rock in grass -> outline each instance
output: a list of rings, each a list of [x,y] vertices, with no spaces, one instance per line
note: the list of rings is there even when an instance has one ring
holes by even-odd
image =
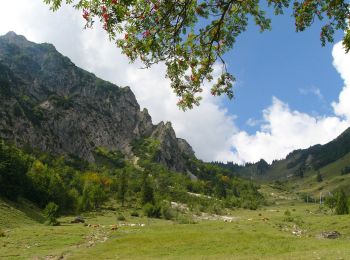
[[[85,223],[85,220],[80,216],[76,216],[75,219],[74,219],[69,223]]]
[[[330,239],[336,239],[340,237],[342,235],[337,231],[329,231],[327,232],[322,232],[321,235],[323,238]]]

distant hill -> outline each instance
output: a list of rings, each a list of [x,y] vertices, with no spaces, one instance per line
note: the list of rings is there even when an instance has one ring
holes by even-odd
[[[270,165],[262,159],[256,163],[248,163],[242,166],[231,163],[214,163],[229,170],[236,175],[251,179],[265,182],[282,181],[287,181],[297,186],[297,190],[309,190],[315,193],[327,188],[333,190],[344,186],[350,193],[350,189],[346,187],[350,182],[350,169],[350,128],[349,128],[335,139],[324,145],[316,145],[306,149],[295,150],[288,155],[285,159],[273,161]],[[322,176],[323,181],[318,184],[316,177],[318,173]]]
[[[140,112],[140,107],[133,93],[129,87],[122,88],[98,78],[94,75],[75,66],[69,59],[58,52],[53,45],[45,43],[39,44],[28,41],[25,37],[9,31],[6,35],[0,37],[0,138],[10,141],[21,147],[30,147],[54,154],[61,154],[77,156],[86,161],[92,162],[96,160],[96,149],[102,147],[107,150],[120,152],[129,158],[133,158],[133,143],[141,139],[152,138],[159,140],[159,150],[155,159],[169,168],[178,171],[186,171],[187,158],[195,156],[192,148],[185,140],[177,138],[171,124],[162,122],[154,126],[146,108]]]

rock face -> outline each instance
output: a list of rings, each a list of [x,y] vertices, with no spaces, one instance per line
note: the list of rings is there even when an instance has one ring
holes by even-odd
[[[152,133],[151,137],[160,141],[160,152],[158,155],[157,161],[165,165],[172,165],[171,169],[176,170],[176,166],[182,169],[186,169],[186,159],[190,156],[194,154],[192,149],[190,145],[184,140],[176,137],[175,133],[170,122],[168,122],[165,124],[162,122],[157,125]]]
[[[149,137],[157,138],[161,144],[161,151],[158,160],[165,165],[178,171],[185,171],[186,158],[194,155],[192,148],[185,140],[177,138],[170,123],[153,125],[152,120],[146,109],[140,112],[140,107],[133,93],[129,87],[122,88],[100,79],[94,75],[77,67],[66,57],[62,55],[50,44],[36,44],[28,41],[22,36],[10,32],[0,38],[0,137],[11,141],[20,146],[30,145],[41,150],[57,154],[73,154],[93,163],[95,147],[104,147],[110,150],[118,150],[127,155],[132,154],[131,143],[137,139]]]

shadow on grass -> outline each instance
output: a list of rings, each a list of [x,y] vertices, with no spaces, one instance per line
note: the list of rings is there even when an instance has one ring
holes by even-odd
[[[10,206],[17,210],[22,212],[23,213],[29,218],[34,221],[42,224],[45,222],[45,218],[44,217],[41,213],[41,209],[36,206],[31,202],[27,200],[20,198],[16,201],[17,202],[11,201],[7,200],[9,199],[1,198],[1,200]]]

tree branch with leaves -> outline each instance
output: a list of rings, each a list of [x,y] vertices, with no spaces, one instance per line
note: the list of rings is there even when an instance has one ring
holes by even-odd
[[[179,98],[178,106],[183,109],[191,108],[200,103],[203,83],[207,81],[211,82],[211,95],[218,96],[225,94],[231,99],[233,95],[232,85],[235,79],[227,70],[223,55],[233,48],[237,37],[247,29],[249,18],[252,18],[261,31],[269,30],[271,26],[271,21],[266,15],[265,11],[261,9],[261,0],[204,0],[200,1],[192,0],[44,0],[54,11],[60,8],[63,2],[82,11],[82,15],[86,22],[86,28],[92,27],[96,20],[101,21],[104,29],[109,36],[132,62],[139,59],[143,62],[146,68],[163,61],[167,68],[166,75],[170,80],[172,89]],[[266,0],[268,6],[273,8],[276,15],[283,14],[283,9],[293,6],[296,31],[302,31],[311,26],[315,19],[322,20],[324,24],[321,29],[320,38],[322,45],[332,41],[336,29],[345,31],[343,42],[346,51],[350,51],[350,4],[345,0]],[[222,63],[221,74],[214,79],[214,72],[213,68],[216,63]]]

